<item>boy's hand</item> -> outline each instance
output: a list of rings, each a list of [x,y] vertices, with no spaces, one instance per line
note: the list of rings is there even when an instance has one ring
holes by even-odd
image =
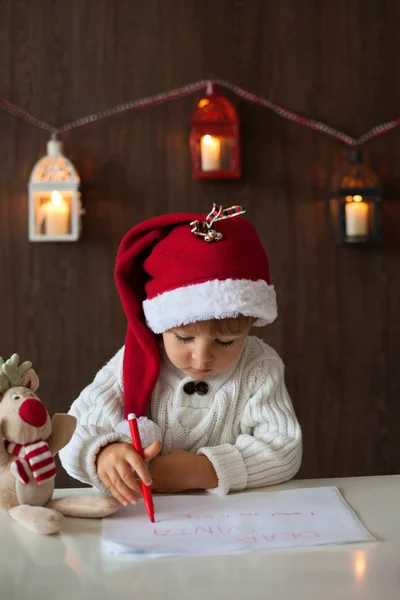
[[[100,450],[97,456],[97,472],[98,476],[106,488],[125,506],[129,503],[136,504],[141,493],[140,483],[135,474],[147,485],[151,485],[152,479],[144,462],[140,456],[129,443],[113,443],[106,446]],[[160,452],[161,446],[161,441],[156,441],[148,447],[144,449],[145,460],[151,460]]]
[[[195,455],[182,450],[174,450],[166,456],[156,456],[151,462],[151,473],[153,481],[152,488],[155,491],[161,493],[174,493],[197,489],[207,489],[216,487],[219,483],[214,469],[207,457],[200,455]]]

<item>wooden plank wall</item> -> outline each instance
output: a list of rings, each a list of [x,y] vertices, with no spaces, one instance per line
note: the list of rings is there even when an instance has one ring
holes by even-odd
[[[400,128],[367,145],[368,157],[385,186],[385,244],[375,249],[335,248],[325,213],[332,171],[347,155],[342,143],[287,121],[262,108],[226,93],[234,102],[241,118],[244,176],[240,181],[199,183],[191,178],[188,136],[192,111],[199,95],[111,118],[74,130],[63,138],[65,151],[79,170],[83,184],[84,221],[83,238],[79,243],[28,243],[26,186],[33,164],[44,152],[47,134],[0,111],[0,312],[2,317],[0,355],[7,358],[13,351],[34,362],[41,379],[41,396],[52,411],[64,411],[97,371],[124,342],[125,321],[113,281],[113,265],[118,244],[129,227],[145,218],[171,211],[207,211],[212,203],[244,204],[270,256],[273,281],[277,289],[280,317],[262,335],[281,355],[287,366],[287,384],[304,431],[304,462],[299,477],[320,477],[396,473],[400,468],[400,321],[399,200]],[[400,6],[395,0],[282,0],[167,0],[0,0],[0,95],[51,123],[60,124],[108,107],[208,77],[225,79],[300,113],[321,120],[356,137],[377,123],[399,116],[400,81],[398,73]],[[58,485],[74,484],[63,472],[59,474]]]

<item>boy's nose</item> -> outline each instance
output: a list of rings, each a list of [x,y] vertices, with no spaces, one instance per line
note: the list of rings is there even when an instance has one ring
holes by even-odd
[[[193,359],[196,363],[199,369],[205,368],[212,360],[213,356],[210,348],[206,347],[198,347],[200,348],[195,348],[192,354]]]

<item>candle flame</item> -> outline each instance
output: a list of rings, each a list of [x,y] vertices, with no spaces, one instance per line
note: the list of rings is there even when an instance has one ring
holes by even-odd
[[[63,200],[63,198],[61,194],[58,191],[54,190],[51,194],[51,201],[54,205],[58,206],[62,204]]]
[[[203,137],[203,143],[206,145],[211,145],[213,142],[213,137],[211,135],[207,134]]]
[[[363,199],[361,195],[356,195],[354,196],[353,197],[353,201],[356,202],[361,202]]]

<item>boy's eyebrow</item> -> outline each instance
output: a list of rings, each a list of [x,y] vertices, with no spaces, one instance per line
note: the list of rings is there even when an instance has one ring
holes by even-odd
[[[183,333],[181,334],[195,335],[195,333],[187,330],[188,329],[177,327],[175,329],[174,327],[171,331],[176,332]]]

